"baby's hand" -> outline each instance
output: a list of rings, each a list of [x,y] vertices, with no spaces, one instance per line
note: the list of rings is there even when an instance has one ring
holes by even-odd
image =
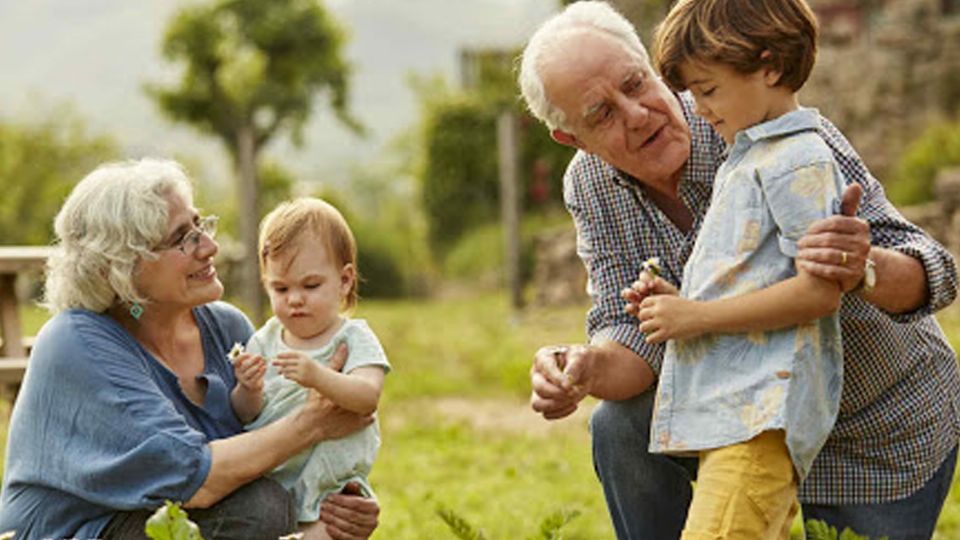
[[[241,352],[233,357],[232,361],[238,382],[242,387],[251,392],[258,393],[263,391],[263,383],[267,365],[263,357],[246,352]]]
[[[278,354],[276,359],[272,362],[282,376],[303,386],[314,387],[319,371],[323,367],[311,358],[299,351],[285,351]]]

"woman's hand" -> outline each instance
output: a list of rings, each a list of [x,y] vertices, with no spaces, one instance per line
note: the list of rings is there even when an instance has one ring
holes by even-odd
[[[304,406],[296,412],[294,420],[300,427],[302,433],[306,433],[311,441],[315,443],[325,440],[346,436],[372,423],[374,419],[372,414],[362,415],[351,412],[338,406],[314,390],[308,390],[308,397]],[[329,369],[340,371],[344,364],[348,355],[348,350],[345,344],[340,344],[329,365]],[[312,360],[307,359],[310,363],[315,364]]]
[[[320,520],[327,525],[326,530],[333,540],[366,540],[377,527],[380,508],[376,499],[368,498],[359,495],[360,491],[356,484],[348,483],[342,494],[333,494],[325,498],[320,508]]]

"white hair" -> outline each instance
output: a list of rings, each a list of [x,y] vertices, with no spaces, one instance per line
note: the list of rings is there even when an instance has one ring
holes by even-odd
[[[59,248],[47,263],[44,306],[53,313],[72,308],[82,308],[100,313],[117,303],[147,303],[147,299],[137,292],[134,279],[137,263],[143,259],[154,259],[156,255],[152,251],[165,235],[168,224],[169,197],[176,194],[192,205],[192,186],[182,166],[174,161],[147,158],[103,164],[83,178],[70,193],[54,221],[54,230]]]
[[[611,6],[604,1],[578,1],[569,5],[562,11],[544,22],[532,35],[522,53],[518,78],[521,93],[530,112],[550,129],[562,129],[568,132],[565,115],[548,100],[540,71],[545,57],[558,44],[570,37],[569,32],[576,30],[592,30],[611,36],[625,46],[627,50],[639,54],[644,61],[648,61],[648,55],[632,24]]]

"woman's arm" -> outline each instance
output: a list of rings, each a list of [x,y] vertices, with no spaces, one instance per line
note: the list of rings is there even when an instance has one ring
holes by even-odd
[[[641,303],[638,315],[641,321],[639,329],[647,334],[649,343],[657,343],[672,339],[686,339],[709,333],[730,333],[774,330],[797,325],[828,315],[838,309],[841,295],[840,285],[836,281],[819,278],[802,270],[797,276],[784,280],[763,289],[733,297],[709,301],[695,301],[669,295],[649,296]]]
[[[301,451],[320,441],[342,437],[370,424],[373,420],[372,416],[353,413],[338,407],[329,400],[311,392],[306,405],[296,412],[257,430],[210,442],[212,464],[206,479],[197,491],[184,505],[188,508],[205,508],[214,504],[241,486],[266,473]]]

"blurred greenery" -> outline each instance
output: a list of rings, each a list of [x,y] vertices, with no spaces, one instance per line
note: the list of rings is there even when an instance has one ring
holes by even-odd
[[[922,135],[909,145],[897,162],[894,178],[887,188],[888,198],[896,205],[902,206],[922,203],[934,200],[934,184],[937,174],[945,168],[960,166],[960,118],[953,121],[934,124],[927,128]]]
[[[413,78],[411,83],[421,103],[420,129],[417,135],[421,153],[415,164],[429,242],[437,257],[442,259],[464,234],[477,227],[497,221],[500,216],[500,185],[497,140],[497,119],[502,112],[511,111],[517,120],[518,148],[518,192],[523,213],[539,213],[561,206],[560,178],[574,150],[554,143],[547,130],[525,112],[516,98],[516,88],[511,63],[518,51],[480,50],[465,55],[465,70],[473,74],[465,89],[452,89],[440,78]]]
[[[67,194],[80,179],[102,162],[118,157],[116,145],[108,136],[90,134],[83,120],[69,106],[59,106],[44,114],[41,119],[30,122],[0,120],[0,191],[3,195],[0,199],[0,245],[40,245],[50,243],[53,237],[52,227],[53,219]]]

